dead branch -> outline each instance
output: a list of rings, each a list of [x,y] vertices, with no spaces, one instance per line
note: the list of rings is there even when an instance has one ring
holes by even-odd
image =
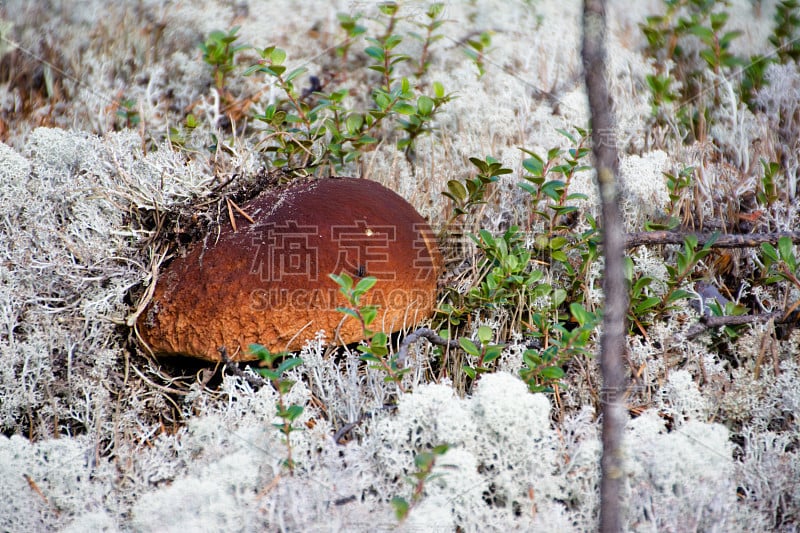
[[[449,340],[440,336],[430,328],[420,328],[404,337],[397,353],[397,363],[400,368],[404,367],[410,345],[422,338],[426,339],[433,344],[439,346],[447,346],[454,349],[459,347],[457,340]]]
[[[644,245],[682,244],[687,236],[695,236],[698,241],[698,245],[703,246],[713,237],[714,233],[699,233],[679,231],[645,231],[628,233],[625,237],[625,248],[631,248]],[[800,244],[800,232],[776,232],[774,233],[740,234],[719,234],[710,248],[736,248],[757,247],[764,243],[776,243],[780,237],[790,237],[793,243]]]
[[[268,384],[268,381],[261,377],[253,374],[249,374],[240,368],[235,362],[230,359],[225,346],[221,346],[218,351],[226,369],[230,371],[230,373],[246,381],[254,390],[258,390],[262,387]]]
[[[626,344],[626,317],[629,299],[624,272],[624,259],[625,239],[619,207],[619,193],[617,189],[618,159],[612,103],[606,80],[607,71],[605,41],[607,24],[604,0],[584,0],[583,21],[582,61],[591,117],[592,145],[603,219],[602,236],[605,271],[603,286],[605,295],[605,308],[601,341],[600,366],[603,381],[602,422],[602,446],[600,492],[600,531],[607,533],[623,532],[623,490],[626,478],[624,474],[622,438],[627,416],[623,401],[627,385],[623,360]]]
[[[797,313],[790,311],[788,313],[783,311],[753,315],[725,316],[703,316],[698,322],[688,329],[684,336],[688,340],[694,339],[708,329],[724,326],[732,326],[748,324],[763,323],[772,320],[777,324],[795,324],[797,321]]]

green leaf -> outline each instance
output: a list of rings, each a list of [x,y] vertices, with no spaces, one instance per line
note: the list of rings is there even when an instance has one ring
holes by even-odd
[[[282,49],[278,48],[274,48],[270,54],[270,60],[273,65],[282,65],[286,57],[286,52]]]
[[[467,352],[467,353],[476,357],[480,357],[480,351],[476,345],[469,339],[465,337],[459,338],[459,344],[463,350]]]
[[[705,41],[713,40],[714,36],[712,29],[698,24],[689,27],[689,32],[694,35]]]
[[[467,197],[467,190],[461,182],[454,180],[449,180],[447,183],[447,187],[450,194],[450,198],[454,200],[463,202]]]
[[[250,353],[256,356],[259,360],[271,362],[272,359],[270,351],[264,346],[260,344],[254,343],[249,345],[249,349]]]
[[[421,95],[418,99],[417,103],[417,107],[420,115],[426,116],[430,115],[433,110],[435,104],[433,100],[425,95]]]
[[[377,61],[382,62],[384,61],[384,54],[383,49],[375,46],[369,46],[364,50],[367,55],[371,57]]]
[[[349,135],[354,135],[359,132],[363,124],[364,120],[362,115],[358,113],[352,113],[346,117],[345,126],[347,131]]]
[[[285,360],[280,364],[276,370],[276,372],[280,375],[291,369],[303,364],[303,359],[298,357],[293,357]]]
[[[548,245],[551,250],[559,250],[565,246],[568,242],[567,238],[562,236],[557,236],[550,240]]]
[[[302,406],[296,405],[290,405],[284,414],[281,418],[283,418],[289,421],[294,421],[303,413],[304,409]]]
[[[656,297],[648,297],[635,304],[634,311],[636,315],[642,314],[655,307],[659,304],[661,300]]]
[[[544,167],[544,161],[538,156],[534,154],[530,154],[533,156],[530,158],[526,158],[523,162],[523,168],[529,172],[533,175],[538,177],[543,175]]]
[[[445,95],[445,90],[443,84],[437,81],[433,83],[433,87],[434,93],[437,98],[443,98]]]
[[[553,291],[551,298],[553,307],[557,307],[561,305],[566,299],[567,295],[567,291],[563,289],[559,288]]]
[[[409,510],[409,504],[407,500],[401,497],[394,496],[391,500],[391,504],[394,509],[396,517],[398,521],[403,521],[407,517]]]
[[[594,319],[594,315],[585,309],[583,305],[576,302],[572,302],[569,307],[571,314],[581,327],[590,322]]]
[[[337,311],[350,316],[354,318],[360,322],[361,318],[358,313],[354,310],[349,308],[341,307],[337,307],[336,309]]]
[[[358,294],[363,294],[372,288],[377,282],[377,278],[370,276],[365,277],[359,281],[355,288],[355,292],[360,293]]]
[[[244,76],[249,76],[256,72],[262,72],[264,71],[264,67],[259,64],[249,66],[243,73]]]
[[[484,364],[488,364],[498,358],[502,353],[502,346],[498,345],[494,345],[486,349],[485,354],[484,352],[483,358]]]
[[[265,368],[259,368],[257,370],[260,375],[269,380],[272,381],[279,379],[280,376],[275,372],[269,369]]]
[[[328,276],[341,287],[344,291],[349,291],[353,286],[353,279],[346,273],[344,272],[340,275],[332,273]]]
[[[549,380],[558,380],[564,377],[565,373],[560,367],[550,366],[541,369],[539,373],[540,377]]]
[[[770,261],[770,262],[774,263],[779,261],[779,257],[778,253],[774,247],[769,243],[762,243],[761,248],[762,252]]]
[[[416,113],[416,108],[410,104],[402,102],[397,102],[393,108],[397,113],[405,115],[411,115]]]
[[[370,305],[368,306],[364,306],[361,310],[361,316],[363,320],[365,325],[369,326],[374,321],[377,316],[378,307],[374,305]]]
[[[556,131],[568,139],[574,145],[578,144],[577,140],[575,138],[572,134],[567,131],[563,129],[557,128]]]
[[[695,298],[695,295],[692,293],[682,289],[678,289],[671,294],[667,300],[666,304],[671,304],[677,301],[682,299],[686,299]]]
[[[482,344],[488,344],[492,338],[493,333],[491,328],[487,326],[479,326],[477,334],[479,339]]]
[[[790,238],[785,236],[783,236],[778,239],[778,249],[780,253],[780,258],[788,264],[790,259],[794,259],[794,256],[792,242]]]
[[[287,75],[285,76],[284,81],[289,82],[296,78],[298,76],[306,72],[308,70],[304,67],[300,67],[293,70]]]

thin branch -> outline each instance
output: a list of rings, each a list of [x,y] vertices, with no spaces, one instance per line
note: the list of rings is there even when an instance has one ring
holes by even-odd
[[[616,187],[618,158],[615,135],[615,126],[606,79],[607,72],[605,43],[606,33],[605,1],[601,0],[585,0],[583,14],[583,38],[582,59],[592,124],[592,143],[603,217],[602,238],[605,260],[605,272],[603,284],[605,299],[600,365],[603,380],[602,411],[602,445],[600,492],[600,530],[605,533],[615,533],[623,531],[622,506],[622,492],[624,480],[622,437],[627,415],[623,402],[627,386],[623,359],[626,342],[626,317],[628,306],[628,293],[625,280],[623,255],[625,247],[625,236],[618,204],[619,195]]]
[[[793,324],[797,323],[797,313],[790,309],[789,312],[782,311],[753,315],[723,316],[704,316],[695,324],[687,330],[684,336],[687,340],[694,339],[708,329],[724,326],[732,326],[748,324],[763,323],[772,320],[777,324]]]
[[[687,236],[696,236],[699,247],[704,245],[716,234],[712,233],[699,233],[675,231],[648,231],[628,233],[625,237],[625,248],[631,248],[644,245],[675,244],[682,244]],[[712,244],[711,248],[736,248],[757,247],[764,243],[776,243],[780,237],[789,237],[794,244],[800,244],[800,232],[776,232],[774,233],[739,234],[718,234],[716,241]]]
[[[255,390],[258,390],[269,383],[269,382],[262,377],[253,374],[249,374],[241,369],[235,362],[231,360],[225,346],[221,346],[218,351],[225,366],[225,368],[229,370],[231,374],[244,380]]]
[[[429,328],[420,328],[405,336],[400,345],[397,355],[397,363],[400,368],[404,367],[410,346],[422,338],[426,339],[433,344],[439,346],[447,346],[454,349],[459,347],[457,340],[449,340],[439,336],[436,332]]]

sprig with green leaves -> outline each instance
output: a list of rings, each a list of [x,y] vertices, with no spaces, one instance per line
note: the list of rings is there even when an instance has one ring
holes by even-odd
[[[426,13],[427,23],[416,23],[419,27],[425,31],[424,35],[412,31],[408,35],[422,43],[422,50],[419,57],[416,62],[416,68],[415,75],[418,79],[427,73],[430,63],[430,49],[433,44],[442,39],[444,35],[436,33],[437,31],[446,21],[441,18],[444,8],[444,3],[440,2],[436,2],[429,5]]]
[[[240,27],[236,26],[227,32],[219,30],[212,31],[204,42],[199,45],[203,53],[203,60],[213,68],[213,74],[214,84],[217,90],[224,94],[228,77],[235,67],[235,55],[239,52],[248,48],[250,45],[233,45],[238,39],[237,33]]]
[[[447,190],[441,193],[453,202],[452,212],[444,227],[445,229],[460,217],[467,214],[476,206],[486,203],[486,196],[489,190],[488,186],[498,180],[499,176],[513,173],[513,170],[504,167],[498,160],[491,156],[487,156],[482,160],[476,157],[470,157],[469,161],[478,169],[478,173],[472,178],[468,178],[463,181],[451,180],[447,181]]]
[[[466,364],[461,368],[471,379],[475,380],[479,375],[490,371],[489,366],[492,363],[501,355],[504,345],[491,343],[493,332],[491,328],[487,326],[480,326],[477,332],[478,344],[465,337],[459,339],[459,344],[464,351],[475,359],[474,366]]]
[[[401,368],[398,362],[396,354],[389,355],[388,337],[385,332],[372,330],[371,326],[377,316],[379,308],[375,305],[362,305],[361,298],[378,282],[375,277],[364,277],[356,283],[347,273],[344,272],[338,275],[333,273],[328,276],[339,285],[339,289],[349,303],[350,307],[337,307],[338,311],[355,319],[361,324],[363,334],[366,344],[359,344],[358,349],[362,354],[359,358],[368,363],[370,367],[387,373],[383,381],[395,383],[401,392],[405,392],[402,382],[403,376],[410,370],[406,368]]]
[[[486,73],[486,56],[490,51],[492,31],[482,31],[477,37],[467,39],[464,52],[472,61],[478,70],[478,78],[480,78]]]
[[[589,347],[591,337],[602,318],[600,313],[588,311],[581,303],[573,302],[569,306],[572,322],[578,326],[567,327],[560,322],[549,323],[544,315],[538,313],[533,315],[531,336],[542,343],[542,349],[527,349],[523,354],[523,367],[520,371],[520,377],[528,384],[530,392],[555,392],[557,388],[562,389],[566,387],[560,380],[566,375],[561,367],[572,358],[579,356],[591,358],[593,354]]]
[[[301,429],[293,424],[302,414],[304,410],[303,406],[295,404],[287,405],[286,396],[296,382],[287,378],[286,372],[303,364],[303,360],[298,357],[289,357],[287,352],[279,352],[273,353],[261,344],[251,344],[249,348],[250,352],[258,357],[260,366],[257,370],[259,374],[270,382],[278,393],[277,411],[276,415],[282,422],[272,424],[281,432],[287,451],[287,457],[284,464],[293,475],[296,466],[293,458],[291,440],[291,433]]]
[[[422,452],[415,455],[414,460],[416,471],[405,479],[413,487],[410,500],[397,496],[391,499],[391,504],[394,509],[397,518],[401,524],[406,520],[410,512],[423,499],[425,485],[432,480],[441,475],[432,473],[438,458],[445,454],[449,448],[449,444],[442,444],[432,448],[430,451]]]

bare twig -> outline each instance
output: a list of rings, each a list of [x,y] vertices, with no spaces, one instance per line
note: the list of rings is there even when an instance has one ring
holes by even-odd
[[[237,232],[237,227],[231,204],[232,203],[230,199],[229,198],[225,198],[225,200],[229,217],[230,222],[234,232]]]
[[[797,317],[791,308],[789,312],[779,311],[755,315],[723,316],[703,316],[700,321],[688,329],[684,336],[688,340],[695,338],[708,329],[724,326],[730,326],[769,322],[767,321],[774,320],[776,324],[793,324],[797,322]]]
[[[355,421],[346,424],[335,433],[333,438],[336,444],[342,444],[340,441],[352,430],[360,425],[363,421],[372,417],[374,413],[368,412],[363,414]],[[395,405],[384,405],[380,410],[393,410],[398,407]]]
[[[255,222],[254,219],[238,206],[233,200],[229,199],[226,200],[229,202],[229,206],[231,206],[241,215],[252,224],[256,223]]]
[[[600,366],[603,380],[602,411],[602,445],[600,496],[600,530],[605,533],[615,533],[623,531],[622,508],[622,492],[624,480],[622,437],[627,415],[623,402],[627,387],[623,359],[626,342],[626,317],[628,306],[628,293],[625,280],[623,256],[625,241],[619,208],[616,181],[618,158],[614,133],[615,127],[606,80],[606,53],[605,48],[606,26],[605,2],[601,0],[585,0],[583,14],[583,41],[582,58],[592,124],[592,142],[603,218],[602,239],[604,247],[605,265],[604,281],[605,305],[601,343]]]
[[[449,340],[440,336],[430,328],[420,328],[406,336],[401,343],[397,355],[397,363],[400,368],[404,367],[410,345],[423,337],[433,344],[439,346],[447,346],[451,348],[458,348],[460,344],[455,340]]]
[[[235,362],[231,360],[229,355],[225,346],[221,346],[218,351],[226,369],[230,370],[230,373],[246,381],[254,390],[258,390],[262,387],[268,384],[268,381],[259,376],[247,373],[240,368],[238,366]]]
[[[687,236],[696,236],[699,246],[704,246],[714,235],[718,236],[710,247],[715,248],[736,248],[757,247],[764,243],[776,243],[780,237],[788,237],[796,244],[800,244],[800,232],[787,232],[744,234],[726,234],[700,233],[676,231],[647,231],[628,233],[625,237],[625,248],[631,248],[643,245],[674,244],[682,244]]]

